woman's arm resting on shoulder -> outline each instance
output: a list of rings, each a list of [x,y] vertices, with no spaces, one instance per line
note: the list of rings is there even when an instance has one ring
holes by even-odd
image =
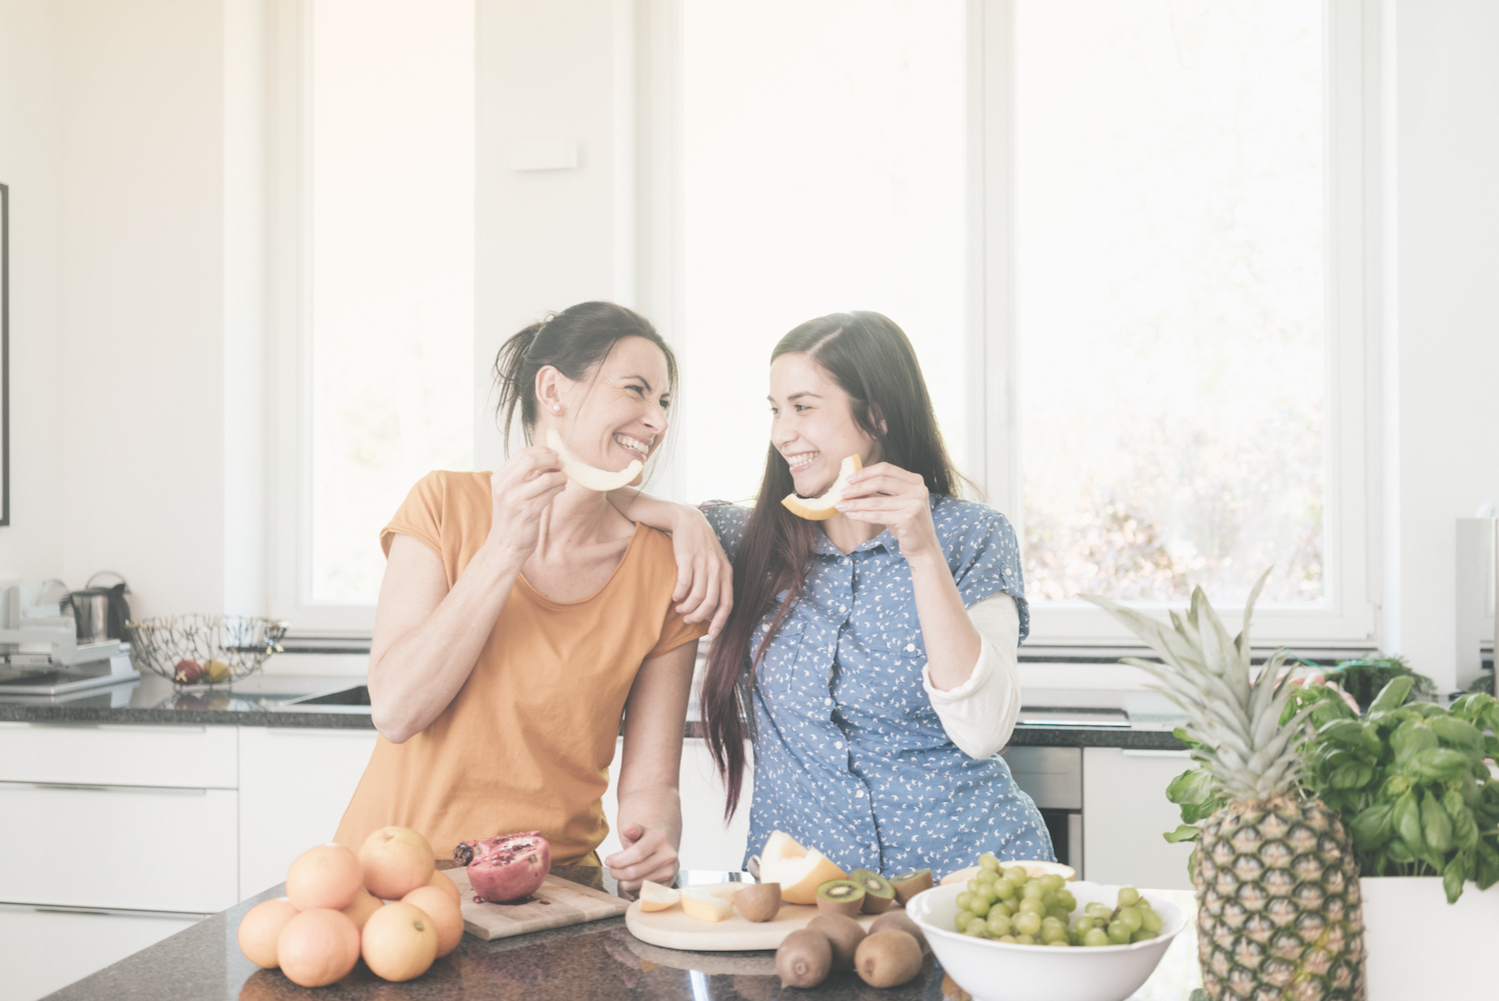
[[[646,660],[637,675],[627,703],[618,791],[618,811],[616,822],[623,849],[603,860],[623,889],[636,892],[644,879],[669,885],[676,875],[681,831],[681,812],[678,788],[686,712],[697,646],[696,642],[687,642],[661,655]]]
[[[699,510],[691,506],[662,500],[632,488],[622,488],[608,493],[611,504],[631,521],[670,533],[679,574],[672,599],[678,603],[675,609],[688,624],[711,620],[709,637],[716,636],[726,622],[732,607],[732,567],[713,528]]]
[[[960,685],[945,691],[934,685],[928,671],[923,672],[924,687],[947,734],[964,753],[976,759],[989,757],[1002,749],[1010,738],[1021,704],[1017,665],[1019,626],[1018,610],[1013,597],[1002,591],[972,606],[967,613],[982,638],[982,649],[969,679]]]
[[[490,534],[449,590],[443,565],[438,556],[413,538],[397,534],[393,539],[378,601],[368,674],[373,723],[385,739],[398,744],[425,729],[445,710],[469,676],[524,563],[537,544],[540,515],[567,484],[554,451],[529,447],[513,456],[491,479],[493,513]]]

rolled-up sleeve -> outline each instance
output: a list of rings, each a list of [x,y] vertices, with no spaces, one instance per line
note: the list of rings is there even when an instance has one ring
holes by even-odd
[[[981,650],[972,674],[966,682],[946,692],[933,686],[928,668],[923,668],[923,685],[945,731],[956,746],[973,759],[987,758],[999,752],[1009,740],[1021,705],[1017,666],[1017,653],[1020,629],[1019,612],[1014,598],[1002,590],[968,608],[969,618],[981,636]]]

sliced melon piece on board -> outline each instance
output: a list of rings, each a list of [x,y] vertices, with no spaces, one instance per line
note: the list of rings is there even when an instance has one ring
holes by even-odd
[[[816,521],[827,520],[839,513],[834,506],[841,500],[851,476],[862,469],[862,463],[858,454],[847,456],[841,463],[839,473],[833,484],[821,495],[815,498],[803,498],[794,492],[783,498],[782,503],[791,512],[804,519]]]
[[[642,882],[639,896],[640,907],[642,911],[655,911],[666,910],[677,904],[681,896],[678,890],[647,880]]]
[[[628,485],[639,475],[644,466],[640,460],[632,460],[625,469],[615,472],[600,469],[575,459],[566,448],[557,429],[549,429],[547,433],[547,445],[559,454],[562,460],[562,471],[569,479],[590,490],[605,492]]]
[[[781,884],[782,899],[789,903],[815,905],[817,887],[830,880],[845,879],[848,874],[816,849],[808,850],[782,831],[775,831],[769,838],[761,855],[761,882]]]
[[[732,913],[732,896],[741,884],[713,884],[709,885],[691,885],[681,889],[681,903],[684,911],[688,916],[700,921],[715,922],[727,919]]]

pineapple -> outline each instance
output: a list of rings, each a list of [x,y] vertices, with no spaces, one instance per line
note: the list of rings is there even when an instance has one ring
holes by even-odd
[[[1088,597],[1124,623],[1159,655],[1164,664],[1125,658],[1158,679],[1156,689],[1175,702],[1191,717],[1185,732],[1208,748],[1193,753],[1218,783],[1226,804],[1202,823],[1191,865],[1198,906],[1197,929],[1203,983],[1210,998],[1218,999],[1358,999],[1364,999],[1363,940],[1357,864],[1351,840],[1338,815],[1318,800],[1298,794],[1298,750],[1307,733],[1300,714],[1281,726],[1278,720],[1292,692],[1274,683],[1285,654],[1281,650],[1265,664],[1259,685],[1251,682],[1249,620],[1266,576],[1260,577],[1246,605],[1243,630],[1232,640],[1200,588],[1194,590],[1187,614],[1171,613],[1174,630],[1140,613],[1098,597]]]

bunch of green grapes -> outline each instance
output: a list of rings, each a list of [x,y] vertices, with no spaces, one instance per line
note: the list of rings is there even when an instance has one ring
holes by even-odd
[[[1114,909],[1100,902],[1089,903],[1075,925],[1068,926],[1077,903],[1062,876],[1054,873],[1030,878],[1021,867],[1003,868],[995,856],[987,853],[979,859],[980,871],[957,896],[956,930],[964,934],[1006,942],[1055,946],[1101,946],[1123,944],[1156,937],[1164,923],[1134,887],[1122,887]]]

